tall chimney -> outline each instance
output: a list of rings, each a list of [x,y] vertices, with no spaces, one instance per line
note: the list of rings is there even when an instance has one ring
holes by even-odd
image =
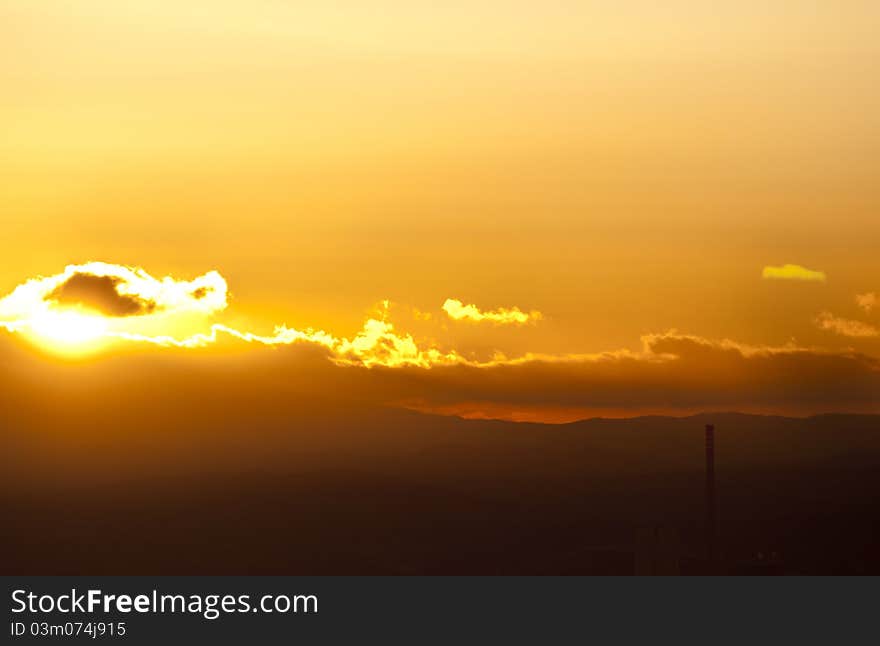
[[[706,548],[709,567],[714,569],[716,557],[716,506],[715,483],[715,450],[714,425],[708,423],[705,427],[705,451],[706,473],[705,489],[706,501]]]

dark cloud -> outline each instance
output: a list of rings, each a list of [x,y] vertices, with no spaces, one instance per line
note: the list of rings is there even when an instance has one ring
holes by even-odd
[[[46,300],[51,300],[63,305],[81,305],[98,311],[108,316],[122,317],[149,314],[157,309],[156,302],[131,295],[120,293],[118,287],[124,282],[121,278],[113,276],[100,276],[83,273],[76,273],[46,296]]]
[[[350,386],[362,393],[373,393],[381,399],[421,403],[426,410],[454,411],[456,405],[471,406],[476,402],[491,404],[492,411],[559,408],[575,408],[596,414],[636,415],[647,412],[682,413],[720,409],[801,415],[833,411],[880,412],[880,360],[856,353],[830,353],[798,348],[761,349],[672,334],[648,337],[644,355],[611,354],[601,358],[578,361],[535,361],[482,367],[464,366],[439,366],[426,370],[403,368],[351,369],[359,382]]]
[[[283,419],[319,402],[325,413],[355,405],[403,407],[457,414],[481,409],[501,418],[561,419],[554,411],[583,411],[583,416],[633,416],[647,414],[685,414],[716,410],[801,415],[834,412],[880,412],[880,359],[853,352],[829,352],[800,348],[758,348],[676,334],[647,336],[642,353],[611,353],[591,358],[503,363],[490,366],[438,365],[431,368],[335,366],[328,348],[304,341],[277,347],[246,344],[230,337],[215,347],[189,350],[136,347],[75,368],[76,385],[95,375],[105,393],[111,386],[118,391],[111,398],[135,409],[137,398],[149,394],[145,407],[161,406],[187,416],[214,416],[220,426],[237,411],[261,419]],[[37,399],[57,369],[55,362],[28,362],[40,377],[27,387]],[[58,374],[72,376],[75,369],[65,368]],[[6,392],[26,384],[5,384]]]

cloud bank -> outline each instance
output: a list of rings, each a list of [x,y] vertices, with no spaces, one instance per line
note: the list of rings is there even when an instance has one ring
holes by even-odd
[[[74,371],[19,351],[19,360],[4,359],[11,336],[0,337],[0,363],[13,367],[2,372],[3,398],[35,397],[54,380],[76,379],[70,387],[89,393],[88,383],[118,386],[120,400],[129,403],[142,392],[148,403],[170,399],[182,410],[191,410],[191,402],[199,402],[199,410],[221,411],[233,406],[248,411],[251,418],[283,418],[319,401],[325,407],[390,406],[459,416],[557,422],[596,416],[619,417],[652,414],[689,414],[704,411],[736,411],[756,413],[802,415],[831,412],[880,412],[880,359],[855,352],[832,352],[797,346],[765,347],[670,332],[644,336],[639,350],[617,350],[589,355],[548,356],[532,355],[497,363],[450,362],[434,364],[428,370],[415,363],[389,365],[356,360],[343,364],[336,349],[317,343],[301,342],[272,348],[261,345],[246,353],[211,355],[210,370],[201,369],[206,354],[200,351],[122,355],[78,365]]]
[[[386,380],[384,397],[410,397],[401,403],[418,410],[475,417],[495,417],[541,421],[563,421],[594,416],[626,416],[650,414],[687,414],[702,411],[732,410],[769,414],[810,414],[838,411],[880,412],[880,360],[853,352],[828,352],[795,346],[756,347],[725,340],[717,341],[676,332],[644,336],[641,352],[618,351],[561,360],[537,358],[482,367],[463,365],[442,367],[429,371],[378,371],[382,379]]]
[[[60,315],[69,310],[98,312],[103,325],[98,333],[117,341],[168,348],[169,352],[152,352],[139,355],[178,366],[200,361],[205,355],[197,350],[216,344],[253,346],[246,359],[211,359],[231,381],[219,387],[205,375],[205,384],[182,383],[175,386],[195,399],[209,398],[223,389],[252,389],[258,401],[271,400],[266,413],[280,413],[294,392],[308,400],[329,394],[344,400],[460,415],[561,422],[596,415],[679,414],[709,410],[804,414],[833,411],[880,411],[880,360],[851,351],[833,352],[791,344],[780,347],[758,346],[671,332],[643,336],[639,349],[617,349],[591,354],[525,354],[510,358],[498,352],[485,361],[399,330],[388,320],[368,317],[361,330],[350,337],[338,337],[321,330],[278,327],[266,336],[214,322],[203,332],[181,337],[136,332],[126,326],[140,321],[197,312],[208,316],[227,307],[226,281],[214,271],[189,281],[170,278],[156,279],[140,269],[95,263],[71,266],[59,275],[29,280],[0,301],[1,325],[11,332],[38,331],[43,314]],[[824,311],[816,321],[823,329],[853,337],[876,337],[879,331],[865,323],[840,319]],[[482,317],[519,311],[518,321],[529,314],[516,310],[478,311]],[[156,383],[171,384],[174,372],[161,374]],[[127,355],[111,355],[113,361],[127,361]],[[176,347],[192,352],[171,352]]]

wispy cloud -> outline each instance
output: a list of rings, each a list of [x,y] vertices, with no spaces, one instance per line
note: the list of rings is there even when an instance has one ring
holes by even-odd
[[[822,329],[844,336],[855,338],[868,338],[880,336],[880,330],[869,324],[854,320],[837,317],[826,311],[821,313],[816,320],[816,324]]]
[[[873,292],[856,295],[855,300],[858,306],[863,309],[866,313],[870,313],[879,303],[877,294]]]
[[[809,269],[800,265],[792,264],[787,264],[780,266],[764,266],[762,273],[763,279],[778,280],[789,280],[804,281],[825,282],[827,278],[823,271]]]
[[[455,299],[447,299],[442,307],[449,317],[456,321],[489,322],[498,325],[521,325],[532,321],[536,321],[542,318],[541,312],[534,310],[530,312],[524,312],[515,306],[511,308],[500,308],[495,310],[483,311],[473,303],[465,305],[462,301]]]

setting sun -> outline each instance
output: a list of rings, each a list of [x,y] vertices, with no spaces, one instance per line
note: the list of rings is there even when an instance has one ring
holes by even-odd
[[[30,322],[29,328],[36,343],[53,351],[65,353],[77,353],[96,349],[96,345],[106,336],[109,327],[105,318],[99,315],[90,314],[74,310],[68,311],[51,311],[47,310],[34,317]]]

